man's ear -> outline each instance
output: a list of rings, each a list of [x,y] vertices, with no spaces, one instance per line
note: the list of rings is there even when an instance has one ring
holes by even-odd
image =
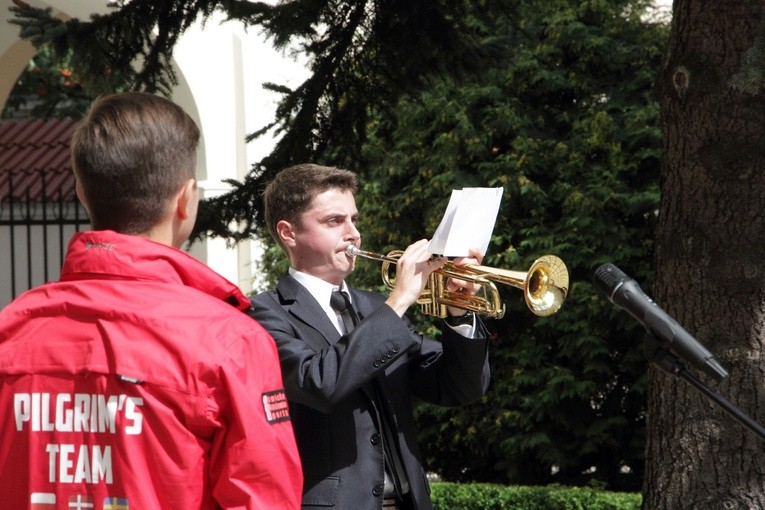
[[[183,220],[187,219],[196,212],[196,203],[197,183],[195,178],[191,178],[181,188],[176,196],[176,212],[179,218]]]
[[[276,226],[276,232],[280,240],[282,245],[286,247],[291,247],[295,245],[296,238],[294,226],[289,222],[285,220],[280,220]]]

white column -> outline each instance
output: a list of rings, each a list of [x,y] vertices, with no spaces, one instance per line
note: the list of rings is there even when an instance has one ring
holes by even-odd
[[[242,54],[240,38],[225,25],[220,25],[210,19],[203,30],[198,26],[191,27],[179,41],[174,52],[174,59],[183,85],[174,91],[173,99],[196,118],[202,133],[202,148],[199,155],[197,172],[202,198],[214,197],[229,191],[230,186],[223,181],[229,179],[241,180],[248,170],[246,158],[244,107],[245,90],[242,73]],[[193,246],[189,252],[247,292],[252,289],[249,242],[244,242],[234,247],[228,247],[223,239],[209,239]]]

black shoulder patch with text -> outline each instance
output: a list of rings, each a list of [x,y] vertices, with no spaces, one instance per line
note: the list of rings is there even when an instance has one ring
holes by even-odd
[[[267,421],[272,424],[284,421],[290,420],[288,401],[284,389],[268,392],[267,392],[262,395],[262,400]]]

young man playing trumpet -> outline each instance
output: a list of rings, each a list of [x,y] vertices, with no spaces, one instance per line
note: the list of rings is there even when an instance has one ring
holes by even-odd
[[[418,334],[404,315],[425,288],[429,274],[444,264],[444,259],[431,260],[426,239],[411,244],[397,261],[395,285],[388,296],[349,288],[344,280],[354,269],[355,259],[346,252],[348,245],[360,246],[361,235],[356,226],[356,175],[350,171],[304,163],[281,171],[265,190],[265,217],[270,231],[290,260],[290,269],[273,290],[253,298],[251,315],[269,331],[277,343],[288,400],[304,473],[303,508],[331,507],[337,510],[378,510],[382,508],[432,509],[429,489],[416,440],[417,433],[412,412],[413,398],[444,406],[464,405],[484,395],[489,383],[488,334],[480,318],[471,312],[450,307],[439,341]],[[476,285],[451,280],[446,283],[450,290],[476,294]],[[455,264],[480,262],[481,255],[473,253]],[[344,310],[348,298],[353,310]]]

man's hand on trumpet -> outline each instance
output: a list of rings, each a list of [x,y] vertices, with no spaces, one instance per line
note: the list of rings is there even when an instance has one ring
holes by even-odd
[[[414,304],[428,283],[428,278],[432,272],[442,267],[447,260],[442,257],[434,260],[428,252],[429,240],[423,239],[412,244],[404,250],[397,262],[395,284],[386,302],[399,316],[403,317],[409,307]]]
[[[446,280],[445,289],[450,292],[461,293],[468,295],[475,295],[481,289],[481,285],[477,283],[451,277]],[[478,265],[482,264],[483,256],[477,248],[470,248],[468,257],[463,257],[455,258],[452,262],[455,266],[460,266],[469,264]],[[449,315],[453,317],[460,317],[466,314],[467,310],[451,306],[447,306],[447,310]]]

